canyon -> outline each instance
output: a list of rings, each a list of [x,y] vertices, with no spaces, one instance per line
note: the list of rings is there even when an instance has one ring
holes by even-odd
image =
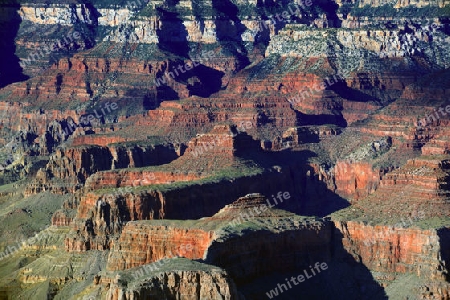
[[[11,255],[0,255],[0,299],[98,299],[121,300],[162,299],[265,299],[267,290],[321,261],[329,267],[304,283],[280,294],[276,299],[450,299],[450,116],[442,112],[423,126],[421,121],[446,106],[450,90],[450,1],[314,1],[300,8],[298,14],[286,13],[294,1],[180,0],[135,1],[41,1],[13,0],[0,3],[0,190],[1,252],[17,246]],[[281,191],[291,195],[273,206],[266,206]],[[114,108],[98,114],[107,104]]]

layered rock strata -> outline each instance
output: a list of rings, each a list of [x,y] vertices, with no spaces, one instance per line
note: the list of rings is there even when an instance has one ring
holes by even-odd
[[[238,292],[236,286],[231,278],[225,271],[206,265],[197,263],[184,270],[174,271],[169,268],[173,266],[180,269],[180,265],[186,264],[186,262],[180,259],[173,259],[165,265],[165,270],[147,273],[145,277],[140,278],[133,281],[124,276],[126,278],[110,276],[101,278],[101,284],[107,292],[105,299],[112,300],[116,300],[120,299],[131,300],[147,299],[151,297],[161,298],[169,296],[178,299],[224,299],[233,300],[244,299]],[[135,275],[142,273],[142,268],[127,272],[123,273]],[[196,269],[203,268],[202,272]]]

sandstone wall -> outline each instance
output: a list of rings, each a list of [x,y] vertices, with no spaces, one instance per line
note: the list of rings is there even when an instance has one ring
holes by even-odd
[[[107,265],[107,270],[123,270],[154,262],[170,255],[185,257],[191,259],[203,259],[208,248],[214,237],[214,232],[197,229],[171,228],[167,226],[161,226],[149,224],[139,224],[139,222],[129,222],[123,229],[119,239],[115,242],[113,242]],[[188,248],[184,247],[189,244]]]
[[[194,271],[170,271],[158,274],[146,279],[143,285],[126,288],[123,287],[123,280],[110,280],[111,282],[104,281],[104,285],[110,284],[105,299],[110,300],[143,300],[155,297],[155,298],[162,299],[166,297],[170,297],[174,299],[192,300],[205,299],[217,299],[236,300],[241,299],[231,278],[223,271],[216,272]]]
[[[372,226],[352,221],[342,222],[336,221],[335,224],[338,231],[338,235],[342,236],[342,243],[347,252],[353,255],[356,261],[361,262],[371,270],[379,272],[388,273],[398,272],[399,273],[414,273],[421,277],[426,278],[445,280],[447,271],[448,257],[443,257],[442,252],[444,251],[443,246],[447,245],[447,240],[442,241],[436,230],[421,230],[417,228],[394,228],[391,226]]]

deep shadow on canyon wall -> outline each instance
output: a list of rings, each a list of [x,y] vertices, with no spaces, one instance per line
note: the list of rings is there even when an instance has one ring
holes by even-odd
[[[304,151],[299,158],[299,154],[287,151],[267,155],[259,153],[250,154],[254,162],[268,170],[275,160],[280,163],[281,169],[272,169],[258,175],[241,177],[233,180],[224,180],[220,182],[192,185],[179,189],[170,190],[162,193],[164,198],[164,218],[173,219],[197,219],[212,216],[226,205],[230,204],[240,197],[250,193],[260,193],[272,200],[272,195],[276,196],[278,192],[290,192],[291,198],[281,203],[276,207],[301,215],[323,217],[335,211],[349,206],[348,201],[329,190],[324,182],[320,180],[314,169],[305,160],[313,154],[308,151]]]
[[[125,193],[121,192],[113,195],[100,195],[90,194],[82,200],[78,209],[78,216],[73,221],[74,228],[83,228],[86,235],[82,244],[73,246],[74,240],[67,245],[67,249],[79,247],[86,250],[93,249],[108,249],[110,242],[110,233],[119,234],[122,228],[119,224],[130,221],[153,219],[175,219],[180,220],[197,219],[213,216],[223,208],[249,193],[260,193],[271,199],[279,193],[289,192],[291,197],[276,205],[276,208],[282,209],[302,215],[322,217],[349,205],[347,201],[329,190],[326,185],[315,172],[313,167],[307,164],[305,159],[312,154],[306,151],[302,156],[295,155],[297,160],[292,157],[292,153],[279,153],[287,163],[278,168],[269,169],[270,160],[277,157],[269,157],[263,154],[259,157],[252,155],[255,160],[261,159],[267,170],[259,174],[244,176],[232,179],[224,179],[206,183],[188,184],[162,190],[145,190],[138,192]],[[106,201],[111,205],[97,206],[99,199]],[[276,204],[272,199],[272,204]],[[98,226],[93,224],[103,224]]]
[[[16,1],[5,1],[8,3],[0,3],[0,89],[12,83],[26,80],[28,77],[22,73],[22,69],[19,63],[19,59],[15,54],[16,51],[15,38],[19,30],[21,19],[18,13],[20,6]]]
[[[250,64],[250,61],[248,57],[248,53],[241,35],[245,31],[245,27],[242,23],[238,16],[239,9],[234,3],[229,0],[212,0],[212,6],[216,16],[215,23],[217,30],[217,38],[222,47],[232,53],[238,60],[240,65],[239,70]]]
[[[437,234],[439,237],[441,244],[441,258],[444,262],[447,269],[447,270],[450,269],[450,228],[442,228],[437,230]],[[450,283],[450,275],[448,272],[446,280]]]
[[[368,269],[345,250],[342,243],[342,233],[334,227],[333,222],[325,221],[324,226],[320,227],[274,233],[267,231],[250,232],[242,236],[238,236],[222,241],[216,241],[210,246],[206,260],[207,262],[225,268],[236,283],[240,292],[244,294],[247,299],[267,299],[267,293],[283,283],[287,288],[276,299],[308,300],[313,299],[350,299],[354,300],[367,299],[381,300],[388,299],[383,288],[377,283]],[[310,269],[317,263],[326,263],[327,268],[301,283],[297,286],[290,282],[291,289],[285,281],[303,274],[306,270],[309,276],[313,275]]]

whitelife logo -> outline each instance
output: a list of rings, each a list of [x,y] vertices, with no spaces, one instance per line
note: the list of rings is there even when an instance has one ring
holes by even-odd
[[[219,146],[230,137],[228,136],[225,135],[221,136],[216,137],[216,139],[211,142],[207,142],[200,146],[196,146],[191,153],[195,158],[196,158],[201,155],[202,155],[217,146]],[[250,121],[241,121],[240,126],[236,128],[238,132],[234,132],[232,136],[233,138],[235,137],[240,133],[245,133],[245,132],[253,127],[253,123]]]
[[[252,209],[248,209],[249,214],[241,212],[238,217],[234,218],[230,223],[230,226],[235,226],[239,225],[243,222],[253,219],[268,209],[274,207],[279,204],[277,200],[273,194],[272,196],[274,203],[275,204],[271,205],[271,201],[268,199],[266,199],[267,205],[263,204],[258,207],[254,206],[252,211]],[[278,191],[277,197],[281,204],[284,200],[290,199],[290,197],[291,197],[289,192],[284,192],[284,193],[280,191],[279,193]],[[253,212],[253,209],[256,214],[256,216]]]
[[[448,112],[449,115],[450,113],[450,105],[448,105],[444,108],[445,107],[440,107],[439,109],[435,109],[434,113],[427,115],[423,118],[417,122],[417,125],[418,129],[423,129],[421,128],[425,127],[434,122],[436,122],[441,119],[441,115],[440,117],[439,112],[442,116],[446,116]],[[445,113],[444,111],[445,109]]]
[[[80,33],[75,31],[74,33],[70,33],[62,40],[58,40],[58,42],[48,46],[46,45],[41,48],[39,52],[34,52],[29,55],[28,58],[23,60],[24,61],[19,62],[19,64],[23,69],[34,61],[36,61],[46,56],[53,52],[58,51],[69,45],[82,37]],[[44,53],[45,50],[45,55]]]
[[[266,294],[270,300],[271,299],[279,295],[278,288],[280,292],[280,293],[284,293],[283,288],[287,291],[293,287],[290,283],[291,281],[295,286],[303,282],[307,279],[309,279],[315,276],[321,272],[322,269],[322,271],[328,269],[328,265],[325,262],[323,263],[316,262],[313,269],[310,265],[310,273],[313,275],[310,275],[306,269],[303,272],[304,275],[301,274],[296,277],[292,276],[290,280],[289,280],[285,277],[286,283],[287,284],[281,284],[279,283],[275,289],[273,289],[266,293]],[[288,284],[289,288],[285,285]],[[317,274],[314,270],[315,269],[317,272]]]
[[[309,91],[305,90],[301,91],[300,94],[290,99],[288,99],[288,102],[293,105],[298,105],[296,104],[300,103],[309,97],[311,97],[316,94],[335,84],[344,80],[348,76],[348,72],[344,72],[346,73],[338,73],[332,76],[331,80],[330,82],[330,77],[325,78],[325,81],[324,81],[319,84],[314,85],[312,88],[308,87]]]
[[[166,85],[168,82],[165,77],[170,80],[170,79],[174,79],[179,76],[181,75],[178,71],[178,70],[183,74],[201,65],[201,62],[198,61],[202,59],[197,58],[191,61],[187,62],[183,65],[178,63],[177,67],[173,67],[171,71],[167,72],[167,70],[162,77],[155,78],[154,83],[158,88],[162,85]],[[207,52],[203,57],[208,60],[214,57],[215,53],[212,49],[211,51]]]
[[[299,2],[297,3],[292,3],[288,5],[289,12],[288,10],[286,10],[281,13],[277,13],[274,15],[269,15],[268,18],[269,23],[263,20],[259,22],[259,26],[260,27],[255,30],[256,32],[259,28],[259,31],[263,31],[269,29],[269,25],[276,25],[277,23],[276,18],[279,22],[284,23],[285,23],[293,16],[295,16],[299,18],[302,18],[302,9],[306,9],[306,7],[308,7],[312,5],[312,0],[301,0],[296,2]]]

